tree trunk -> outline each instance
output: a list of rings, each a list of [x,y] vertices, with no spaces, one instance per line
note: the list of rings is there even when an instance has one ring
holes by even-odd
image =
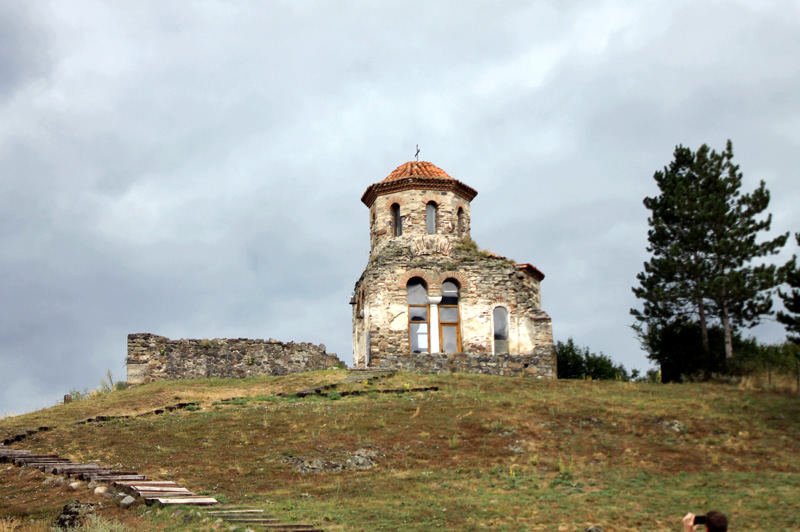
[[[705,309],[703,301],[702,296],[698,303],[698,311],[701,330],[702,341],[702,345],[704,350],[706,354],[710,354],[710,346],[707,326],[705,313]]]
[[[733,356],[732,341],[732,335],[731,326],[728,308],[728,302],[726,298],[723,302],[722,309],[723,310],[722,317],[724,332],[725,349],[726,361],[730,362]]]

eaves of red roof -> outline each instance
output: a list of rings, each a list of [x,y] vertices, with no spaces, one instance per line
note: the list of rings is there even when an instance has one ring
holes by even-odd
[[[537,268],[531,264],[527,263],[522,264],[517,264],[518,269],[530,275],[539,281],[543,280],[545,276],[543,272],[542,272]]]
[[[411,161],[398,166],[393,172],[382,181],[369,186],[362,196],[361,200],[367,207],[371,207],[377,197],[383,195],[409,190],[417,189],[439,191],[452,191],[469,202],[477,195],[477,191],[462,182],[452,178],[443,170],[428,162],[422,161]]]

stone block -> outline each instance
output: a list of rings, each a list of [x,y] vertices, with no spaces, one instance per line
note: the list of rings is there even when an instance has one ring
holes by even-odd
[[[136,499],[129,495],[127,495],[119,501],[119,506],[124,509],[127,509],[131,507],[136,503]]]

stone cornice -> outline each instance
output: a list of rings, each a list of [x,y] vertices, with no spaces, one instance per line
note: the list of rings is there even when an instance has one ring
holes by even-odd
[[[371,208],[377,197],[383,195],[409,190],[417,189],[422,190],[447,191],[451,191],[467,201],[471,201],[477,194],[476,190],[461,182],[455,179],[449,178],[445,179],[439,178],[410,177],[389,181],[385,181],[373,184],[369,187],[361,197],[361,201],[369,208]]]

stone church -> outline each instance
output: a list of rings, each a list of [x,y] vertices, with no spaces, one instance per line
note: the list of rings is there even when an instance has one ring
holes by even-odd
[[[540,286],[545,274],[530,264],[522,264],[479,249],[470,236],[471,221],[470,204],[478,192],[429,162],[413,161],[402,164],[383,180],[368,187],[361,199],[369,210],[371,249],[368,265],[356,284],[352,299],[354,367],[389,368],[439,373],[452,371],[556,378],[556,365],[550,317],[542,310]]]

